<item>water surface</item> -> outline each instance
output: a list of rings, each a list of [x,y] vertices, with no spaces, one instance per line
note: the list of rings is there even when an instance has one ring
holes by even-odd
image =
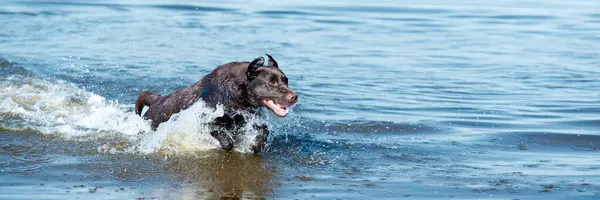
[[[9,0],[0,4],[0,199],[209,199],[220,198],[319,199],[599,199],[600,195],[600,10],[596,1],[501,1],[455,2],[439,0],[397,2],[393,1],[202,1],[49,1]],[[197,105],[183,112],[155,132],[149,130],[148,124],[133,113],[133,104],[139,93],[145,90],[166,94],[194,83],[217,66],[230,61],[249,61],[266,53],[273,55],[290,80],[290,85],[301,97],[288,118],[280,119],[268,113],[265,119],[273,130],[266,150],[260,157],[249,154],[243,140],[234,152],[222,153],[202,124],[221,112]]]

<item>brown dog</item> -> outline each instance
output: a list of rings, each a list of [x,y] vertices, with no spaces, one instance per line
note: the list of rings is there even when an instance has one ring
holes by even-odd
[[[233,148],[233,139],[227,134],[236,135],[240,127],[246,123],[240,112],[247,112],[255,114],[258,108],[264,106],[271,110],[274,114],[280,117],[285,117],[288,112],[287,108],[297,102],[297,94],[288,87],[288,78],[279,68],[277,63],[268,53],[269,63],[265,67],[263,57],[256,58],[251,62],[232,62],[220,66],[197,82],[184,89],[178,90],[167,96],[162,96],[146,91],[141,93],[135,104],[135,113],[141,116],[144,105],[149,107],[142,118],[151,120],[151,129],[156,130],[160,123],[168,121],[172,115],[188,108],[200,99],[213,108],[221,104],[225,109],[225,115],[215,119],[213,124],[217,126],[210,134],[220,142],[222,148],[227,151]],[[258,126],[254,126],[260,133],[255,139],[255,143],[252,148],[255,153],[259,153],[264,146],[269,132],[265,124]]]

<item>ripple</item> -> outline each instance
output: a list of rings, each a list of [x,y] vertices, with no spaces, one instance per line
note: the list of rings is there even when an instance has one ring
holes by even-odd
[[[310,127],[311,131],[315,131],[331,133],[352,133],[387,134],[394,133],[392,134],[403,133],[435,133],[440,129],[438,128],[422,124],[415,124],[401,123],[381,121],[354,121],[344,122],[326,123],[314,121],[312,122],[305,122],[304,125]]]
[[[33,73],[20,66],[15,66],[15,63],[9,60],[4,59],[0,57],[0,80],[3,80],[12,75],[30,76],[34,75]]]
[[[20,144],[0,144],[0,157],[5,157],[2,155],[8,155],[11,159],[4,158],[0,163],[0,167],[7,172],[11,173],[30,174],[36,173],[44,170],[47,166],[52,160],[50,156],[46,154],[45,150],[41,149],[40,146],[34,147],[29,146]]]
[[[407,26],[411,27],[428,28],[442,28],[449,27],[449,25],[445,24],[427,23],[408,23]]]
[[[111,9],[119,11],[128,11],[124,7],[128,5],[115,4],[105,3],[94,3],[74,2],[69,2],[49,1],[25,1],[23,2],[18,2],[21,4],[27,4],[33,6],[74,6],[78,7],[82,6],[87,7],[102,7]]]
[[[600,13],[591,13],[589,14],[585,14],[585,16],[587,16],[591,18],[600,19]]]
[[[0,58],[0,67],[12,67],[13,65],[12,61],[4,59],[5,58]]]
[[[186,11],[194,11],[215,12],[226,12],[237,11],[234,9],[224,8],[220,7],[206,6],[184,5],[172,4],[165,4],[163,5],[153,5],[152,7],[169,10]]]
[[[524,126],[516,123],[503,122],[495,121],[489,121],[479,120],[475,121],[471,120],[450,120],[448,121],[444,121],[441,123],[446,124],[448,124],[454,126],[468,127],[475,128],[487,128],[491,129],[506,128],[504,129],[509,128],[509,129],[522,127]]]
[[[596,149],[600,149],[600,135],[585,135],[575,134],[556,132],[528,131],[522,131],[520,132],[510,132],[511,135],[520,137],[528,139],[530,142],[539,143],[537,144],[564,145],[579,148]]]
[[[262,11],[259,11],[255,13],[261,14],[272,17],[276,17],[295,16],[322,16],[325,14],[322,14],[307,12],[291,10],[266,10]]]
[[[546,15],[451,15],[446,17],[449,17],[447,18],[462,19],[488,19],[507,20],[544,20],[557,19],[557,17],[556,16]]]
[[[572,125],[577,126],[593,127],[598,128],[600,129],[600,119],[589,119],[585,120],[568,120],[557,122],[560,124]]]
[[[453,12],[452,10],[439,8],[429,8],[407,7],[403,7],[381,6],[308,6],[303,8],[305,8],[313,10],[328,11],[342,12],[355,13],[395,13],[418,14],[434,14],[449,13]]]
[[[271,142],[267,147],[266,155],[275,155],[281,159],[290,162],[309,165],[317,165],[330,164],[334,158],[324,152],[340,151],[340,143],[334,143],[315,140],[314,138],[306,135],[277,135],[272,137]]]
[[[386,21],[390,21],[407,22],[428,22],[439,21],[437,20],[425,18],[418,18],[400,17],[378,17],[380,18],[375,18],[377,19]]]
[[[558,113],[575,114],[596,114],[600,113],[600,108],[598,107],[579,107],[575,108],[565,108],[547,109],[546,111]]]
[[[395,160],[407,162],[411,162],[423,164],[428,163],[436,163],[441,161],[445,159],[439,158],[431,157],[427,155],[411,155],[403,153],[399,155],[395,154],[384,154],[384,158],[388,160]]]
[[[321,20],[313,20],[314,22],[326,24],[339,25],[352,25],[361,24],[361,22],[352,21],[346,20],[327,20],[323,19]]]
[[[39,14],[28,12],[12,12],[0,11],[0,15],[19,15],[32,16],[36,16]]]

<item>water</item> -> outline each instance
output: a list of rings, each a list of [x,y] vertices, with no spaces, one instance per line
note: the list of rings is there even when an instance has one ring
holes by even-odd
[[[599,4],[594,1],[496,1],[456,2],[439,0],[425,1],[332,1],[205,1],[201,2],[145,1],[116,2],[105,0],[79,2],[10,0],[0,2],[0,193],[0,199],[208,199],[221,198],[321,199],[600,199],[600,19]],[[166,94],[193,83],[217,66],[230,61],[248,61],[267,53],[272,54],[290,79],[290,85],[301,97],[288,118],[279,119],[269,114],[266,119],[272,131],[267,149],[261,156],[252,156],[242,144],[230,153],[222,153],[202,124],[223,111],[209,109],[199,104],[182,113],[155,132],[149,130],[147,123],[133,113],[133,103],[140,92],[146,90]]]

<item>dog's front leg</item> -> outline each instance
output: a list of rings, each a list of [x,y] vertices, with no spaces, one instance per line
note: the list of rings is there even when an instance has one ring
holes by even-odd
[[[226,151],[228,151],[232,149],[234,145],[234,141],[233,140],[225,131],[221,130],[215,130],[210,133],[210,134],[219,141],[220,144],[222,149]]]
[[[234,145],[234,140],[226,133],[232,131],[234,127],[234,119],[230,117],[230,116],[226,114],[226,115],[219,117],[218,117],[214,119],[212,128],[213,130],[210,134],[219,141],[220,144],[222,149],[226,151],[233,149]]]
[[[254,154],[259,154],[265,146],[269,132],[267,125],[263,124],[261,125],[254,125],[254,128],[258,131],[258,135],[256,136],[254,142],[256,143],[251,147]]]

